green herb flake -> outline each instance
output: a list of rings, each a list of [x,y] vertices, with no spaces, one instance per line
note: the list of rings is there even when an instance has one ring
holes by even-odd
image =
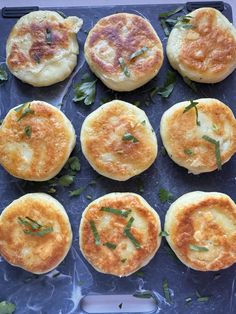
[[[54,187],[50,187],[52,188],[49,188],[47,192],[50,194],[52,194],[56,193],[56,189]]]
[[[164,237],[169,236],[169,233],[165,231],[161,231],[159,234],[160,237]]]
[[[187,77],[182,77],[184,82],[187,84],[185,85],[188,85],[194,92],[198,93],[198,89],[196,83],[192,81]]]
[[[109,242],[105,242],[107,243],[102,244],[108,248],[113,250],[116,249],[117,245],[113,243]]]
[[[139,140],[131,134],[127,132],[123,135],[122,140],[125,141],[130,141],[134,143],[140,142],[139,141]]]
[[[127,260],[127,258],[124,258],[120,260],[122,261],[120,262],[125,263]]]
[[[162,87],[158,89],[158,94],[162,96],[160,97],[167,98],[168,98],[172,92],[174,88],[176,81],[176,73],[171,71],[168,71],[167,74],[166,79],[163,86]]]
[[[130,77],[130,73],[128,68],[124,60],[125,59],[121,57],[118,59],[121,69],[125,75],[126,77]]]
[[[15,304],[12,303],[7,301],[1,301],[0,304],[0,314],[13,314],[15,312],[16,308]]]
[[[30,106],[31,108],[31,103],[29,102],[24,104],[23,104],[15,108],[14,111],[18,113],[19,117],[17,121],[19,121],[27,115],[30,114],[34,114],[34,110],[31,109]]]
[[[123,216],[123,217],[127,218],[131,212],[131,209],[117,209],[109,207],[103,207],[99,210],[106,212],[114,214],[119,216]]]
[[[71,167],[69,168],[73,171],[79,171],[81,168],[80,162],[78,158],[79,157],[74,156],[69,158],[65,167],[66,168]]]
[[[96,245],[100,245],[100,238],[95,224],[96,223],[92,220],[89,221],[90,227],[91,229],[94,237],[95,243]]]
[[[207,302],[209,299],[209,297],[205,296],[203,297],[201,297],[197,298],[197,301],[200,302]]]
[[[210,250],[206,247],[199,246],[191,244],[189,244],[189,249],[193,251],[201,252],[205,252]]]
[[[8,74],[6,70],[5,70],[3,66],[0,66],[0,84],[3,83],[3,82],[8,80]]]
[[[218,126],[216,124],[212,124],[212,130],[216,132],[219,130]]]
[[[75,84],[74,89],[74,96],[73,100],[74,102],[78,102],[83,101],[85,105],[90,105],[94,103],[96,96],[96,84],[97,80],[92,80],[87,73],[82,78],[80,83]]]
[[[169,28],[168,18],[173,15],[183,10],[184,8],[182,5],[181,7],[177,7],[176,9],[166,12],[159,14],[159,19],[164,32],[166,36],[169,36],[171,28]],[[175,19],[175,21],[171,26],[173,27],[175,25],[176,21]]]
[[[146,290],[142,291],[136,291],[133,295],[133,297],[146,299],[153,298],[153,292],[149,290]]]
[[[23,229],[23,232],[28,235],[39,236],[43,236],[54,231],[52,226],[45,226],[40,224],[36,221],[26,216],[25,218],[19,217],[17,219],[18,223],[25,226],[29,228],[30,229]]]
[[[76,196],[80,196],[84,190],[84,188],[80,188],[76,189],[72,191],[69,192],[69,196],[71,197]]]
[[[131,217],[128,222],[124,229],[124,235],[126,235],[131,241],[136,248],[136,249],[140,249],[141,247],[141,245],[140,244],[132,234],[130,230],[131,230],[132,223],[134,222],[134,218],[132,217]]]
[[[137,107],[139,107],[141,103],[141,101],[137,100],[138,101],[134,101],[133,104],[134,105]]]
[[[141,125],[145,126],[146,124],[146,120],[143,120],[141,123]]]
[[[164,146],[161,147],[161,152],[162,156],[166,156],[167,154],[167,152]]]
[[[168,282],[165,278],[163,281],[163,284],[162,284],[164,296],[167,302],[170,303],[171,303],[171,298],[169,288]]]
[[[215,152],[216,162],[218,170],[221,170],[222,169],[222,165],[220,151],[220,142],[206,135],[205,134],[202,138],[212,144],[215,145]]]
[[[52,44],[52,33],[50,29],[48,28],[46,28],[46,36],[45,34],[46,43],[50,45]]]
[[[145,53],[148,49],[148,48],[144,46],[144,47],[141,48],[130,55],[129,59],[132,60],[141,55]]]
[[[59,185],[63,186],[64,187],[70,186],[74,181],[75,176],[69,175],[65,175],[61,176],[58,180]]]
[[[179,28],[190,29],[195,27],[190,23],[190,22],[192,18],[191,16],[187,15],[183,16],[181,16],[177,18],[176,23],[174,26],[174,27]]]
[[[171,201],[173,198],[173,194],[169,192],[165,189],[164,188],[160,188],[159,193],[159,198],[162,203],[169,201]]]
[[[26,126],[24,129],[24,134],[28,137],[30,138],[32,133],[32,129],[31,126]]]
[[[185,149],[184,152],[186,155],[193,155],[193,151],[190,149]]]
[[[196,101],[190,100],[190,104],[187,106],[185,108],[183,112],[184,113],[188,112],[190,109],[194,108],[196,115],[196,125],[200,126],[200,121],[198,119],[198,107],[197,109],[198,102]]]

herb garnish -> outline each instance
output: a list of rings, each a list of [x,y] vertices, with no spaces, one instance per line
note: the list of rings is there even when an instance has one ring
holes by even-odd
[[[122,140],[125,141],[130,141],[134,143],[140,142],[139,141],[139,140],[131,134],[127,132],[123,135]]]
[[[221,170],[222,168],[221,158],[220,151],[220,142],[206,135],[205,134],[202,138],[207,141],[210,142],[210,143],[215,145],[215,150],[216,162],[218,170]]]
[[[183,112],[184,113],[188,112],[190,109],[194,108],[196,113],[196,123],[199,127],[200,125],[200,121],[198,119],[198,107],[197,109],[198,102],[196,101],[190,100],[190,104],[187,106],[185,108]]]
[[[103,244],[105,246],[109,248],[110,249],[114,250],[117,246],[116,244],[109,242],[107,242]]]
[[[168,98],[172,92],[174,88],[174,86],[176,82],[176,73],[169,70],[168,70],[166,78],[164,84],[161,88],[158,89],[158,94],[162,96],[160,97],[167,98]]]
[[[182,28],[189,29],[193,28],[193,25],[191,24],[189,24],[192,18],[192,16],[186,15],[185,16],[181,16],[177,18],[175,23],[174,27],[178,28]],[[167,23],[167,20],[166,21]]]
[[[100,245],[100,239],[95,223],[93,220],[90,220],[89,222],[91,230],[92,230],[95,241],[96,246],[97,245]]]
[[[164,230],[160,232],[159,235],[160,237],[164,237],[169,236],[168,232],[167,232]]]
[[[145,45],[144,47],[143,47],[140,49],[136,51],[130,55],[129,59],[132,60],[141,55],[145,53],[148,49]]]
[[[7,301],[1,301],[0,304],[0,314],[13,314],[15,312],[16,308],[15,304],[11,303]]]
[[[201,252],[205,252],[210,250],[206,247],[198,246],[193,244],[189,244],[189,249],[193,251]]]
[[[52,226],[45,226],[40,224],[36,221],[26,216],[25,218],[19,217],[18,218],[18,223],[27,227],[31,229],[23,229],[23,231],[25,234],[37,236],[42,236],[54,231]]]
[[[193,151],[190,149],[184,149],[184,153],[187,155],[193,155]]]
[[[212,130],[216,132],[216,131],[220,130],[219,129],[216,124],[212,124]]]
[[[136,291],[133,295],[133,297],[139,298],[150,299],[148,298],[153,298],[153,292],[149,290],[144,290],[146,291]]]
[[[48,28],[46,28],[46,43],[50,45],[52,44],[52,33],[50,29]]]
[[[162,203],[167,202],[165,201],[169,201],[173,199],[173,194],[169,192],[163,188],[160,188],[159,193],[159,198]]]
[[[169,17],[183,10],[184,8],[184,6],[180,6],[182,7],[177,7],[176,9],[166,12],[159,14],[159,19],[162,27],[166,36],[169,36],[170,32],[170,30],[171,30],[169,26],[170,26],[170,22],[169,24],[168,21],[167,21]]]
[[[127,258],[124,258],[120,260],[122,261],[120,262],[125,263],[127,260]]]
[[[75,176],[71,175],[65,175],[61,176],[58,180],[58,183],[62,186],[66,187],[71,185],[74,181]]]
[[[92,81],[88,74],[85,74],[82,78],[80,83],[77,83],[74,87],[74,96],[73,101],[75,102],[79,102],[83,100],[85,105],[90,105],[94,103],[96,95],[96,84],[97,80]]]
[[[163,285],[163,291],[165,298],[168,303],[171,303],[171,298],[169,289],[168,282],[165,278],[163,281],[162,287]]]
[[[69,191],[69,196],[71,197],[76,196],[80,196],[84,190],[84,188],[82,187],[77,189],[76,189],[72,191]]]
[[[24,134],[28,137],[31,137],[32,131],[32,130],[31,126],[26,126],[24,130]]]
[[[19,121],[27,115],[30,114],[34,114],[34,110],[31,109],[30,106],[31,108],[31,103],[29,102],[24,104],[23,104],[14,109],[16,112],[20,114],[20,116],[17,121]]]
[[[71,170],[74,171],[79,171],[81,167],[80,164],[80,162],[78,158],[79,157],[73,156],[69,158],[65,166],[65,169],[68,169],[69,166]]]
[[[121,69],[125,75],[126,77],[130,77],[130,73],[128,68],[124,60],[125,59],[121,57],[118,59]]]
[[[130,231],[132,223],[133,223],[134,219],[135,218],[131,217],[128,222],[124,229],[124,234],[129,238],[136,248],[136,249],[140,249],[141,247],[140,243],[137,241]]]
[[[161,152],[162,156],[166,156],[167,154],[167,152],[164,146],[161,147]]]
[[[109,207],[102,207],[100,210],[102,211],[111,213],[117,215],[122,216],[126,218],[127,218],[130,213],[131,213],[131,209],[117,209]]]
[[[2,67],[4,66],[0,66],[0,84],[3,83],[3,82],[8,80],[8,75],[7,71]]]
[[[197,289],[196,291],[197,301],[200,302],[207,302],[209,300],[209,296],[204,296],[200,295],[199,291]]]

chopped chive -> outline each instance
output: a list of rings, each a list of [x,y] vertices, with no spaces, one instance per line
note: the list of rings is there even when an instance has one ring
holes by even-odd
[[[37,231],[25,230],[23,230],[25,234],[37,236],[43,236],[49,233],[53,232],[53,227],[49,226],[51,227],[47,227],[41,228]]]
[[[102,211],[111,213],[117,215],[122,216],[126,218],[127,218],[130,213],[131,213],[131,209],[117,209],[109,207],[102,207],[100,210]]]
[[[79,188],[72,191],[69,191],[69,196],[71,197],[76,196],[80,196],[84,190],[83,186],[82,188]]]
[[[117,245],[116,244],[109,242],[107,242],[103,244],[104,246],[108,247],[108,248],[113,250],[116,249]]]
[[[139,140],[131,134],[127,132],[127,133],[124,134],[122,138],[123,141],[130,141],[134,143],[140,142],[139,141]]]
[[[205,134],[202,138],[207,141],[210,142],[210,143],[215,145],[215,152],[216,162],[218,170],[221,170],[222,169],[222,165],[220,151],[220,142],[206,135]]]
[[[141,55],[145,53],[148,49],[148,48],[144,46],[145,47],[143,47],[140,49],[136,51],[130,55],[129,59],[132,60]]]
[[[186,149],[185,148],[184,153],[188,155],[193,155],[193,151],[190,149]]]
[[[169,236],[168,232],[164,231],[161,231],[159,234],[160,237],[164,237]]]
[[[201,297],[198,297],[197,300],[199,302],[207,302],[209,299],[209,297],[205,296]]]
[[[130,77],[130,73],[128,68],[124,60],[125,59],[121,57],[118,59],[121,69],[125,75],[125,76]]]
[[[131,217],[128,222],[124,229],[124,233],[131,241],[136,248],[136,249],[140,249],[141,247],[140,243],[137,241],[130,231],[132,223],[133,223],[134,219],[135,218]]]
[[[163,281],[163,285],[161,286],[163,286],[163,290],[164,296],[167,302],[170,303],[171,303],[171,298],[169,289],[168,282],[165,278]]]
[[[92,230],[95,241],[96,246],[97,245],[100,245],[100,239],[95,223],[93,220],[91,220],[89,221],[91,230]]]
[[[137,291],[132,295],[137,298],[142,298],[146,299],[153,298],[153,292],[149,290],[144,290],[146,291]]]
[[[191,109],[194,108],[196,113],[196,123],[199,127],[200,125],[200,121],[198,119],[198,107],[197,109],[198,102],[191,100],[190,99],[190,104],[187,106],[185,108],[183,112],[184,113],[185,113]]]
[[[32,131],[32,130],[31,126],[26,126],[24,130],[24,134],[28,137],[31,137]]]
[[[189,244],[189,248],[190,250],[200,252],[208,251],[210,250],[206,247],[199,246],[191,244]]]

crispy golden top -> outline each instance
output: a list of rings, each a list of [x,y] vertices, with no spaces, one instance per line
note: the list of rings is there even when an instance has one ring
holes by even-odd
[[[24,16],[13,28],[8,39],[8,44],[7,63],[10,70],[18,71],[19,70],[26,69],[37,66],[44,63],[48,60],[52,59],[60,54],[60,51],[68,49],[72,39],[74,40],[75,32],[74,26],[76,22],[72,18],[64,19],[58,14],[54,12],[50,15],[48,11],[39,11],[37,16],[35,12],[33,17],[31,12],[28,16]]]
[[[100,173],[111,178],[118,180],[125,180],[147,169],[155,160],[157,152],[157,146],[156,137],[147,117],[143,111],[130,104],[117,100],[106,104],[99,108],[89,116],[85,121],[81,131],[81,141],[84,154],[94,168]],[[138,141],[128,140],[123,140],[124,134],[130,134]]]
[[[182,65],[198,72],[198,73],[205,74],[209,73],[216,74],[224,72],[233,64],[236,62],[236,41],[235,36],[232,35],[232,30],[228,27],[219,21],[218,12],[211,8],[206,8],[194,11],[194,13],[189,15],[194,17],[188,22],[194,27],[186,31],[181,47],[182,47],[179,55],[179,59]]]
[[[17,112],[13,108],[6,116],[0,129],[0,162],[3,167],[14,176],[28,180],[43,181],[55,176],[64,165],[74,145],[74,134],[67,118],[56,108],[42,101],[33,101],[28,103]],[[29,108],[33,112],[24,115],[25,108]],[[28,126],[31,130],[31,135],[25,131]]]
[[[142,198],[135,194],[127,193],[112,193],[92,202],[84,211],[80,227],[80,244],[81,250],[86,259],[99,271],[120,276],[126,276],[143,266],[153,257],[160,244],[160,237],[158,237],[160,230],[160,223],[159,218],[156,213]],[[133,217],[134,221],[131,227],[131,233],[140,244],[141,248],[137,249],[128,237],[124,233],[124,229],[131,217]],[[117,209],[132,210],[127,218],[110,213],[101,211],[101,207],[111,207]],[[100,244],[96,246],[94,236],[90,225],[90,221],[94,221],[100,238]],[[115,244],[117,248],[111,249],[103,245],[107,242]]]
[[[150,72],[154,72],[161,67],[163,60],[163,54],[161,41],[148,21],[137,15],[125,13],[119,13],[105,17],[98,21],[89,34],[85,44],[85,52],[93,68],[96,67],[96,71],[102,72],[103,75],[107,75],[122,74],[122,70],[119,62],[119,58],[123,58],[130,71],[131,75],[137,78]],[[144,47],[149,48],[145,53],[130,61],[131,54]]]
[[[215,147],[216,146],[202,138],[205,135],[220,141],[220,154],[222,164],[229,160],[232,155],[236,152],[236,121],[230,108],[225,105],[221,102],[215,99],[199,99],[194,102],[198,102],[197,106],[200,124],[200,127],[196,123],[196,112],[193,108],[183,114],[184,109],[191,103],[189,102],[183,102],[171,108],[164,114],[162,122],[162,137],[166,148],[171,158],[179,164],[190,170],[190,172],[197,173],[212,171],[217,169]],[[185,153],[191,150],[191,154]]]
[[[225,196],[217,197],[211,195],[198,202],[193,202],[190,204],[179,206],[178,211],[172,218],[172,223],[168,230],[171,243],[173,248],[178,256],[190,267],[194,269],[205,271],[209,270],[214,271],[228,267],[236,262],[236,205]],[[190,245],[207,248],[207,251],[195,251],[190,249]]]
[[[17,266],[34,273],[43,273],[48,271],[55,267],[60,263],[67,253],[71,243],[72,235],[68,218],[61,208],[45,195],[41,193],[37,193],[33,194],[28,194],[12,203],[5,209],[0,218],[0,254],[11,264]],[[37,236],[24,233],[24,229],[28,228],[18,223],[18,217],[24,218],[27,216],[43,225],[53,227],[53,231],[42,236]]]

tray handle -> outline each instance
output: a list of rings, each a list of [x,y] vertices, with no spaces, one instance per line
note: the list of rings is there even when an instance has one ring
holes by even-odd
[[[32,6],[30,7],[4,7],[2,10],[2,17],[5,18],[18,18],[33,11],[38,11],[39,9],[39,7],[37,6]]]
[[[192,11],[199,8],[204,7],[211,7],[216,9],[220,11],[224,11],[224,2],[222,1],[208,1],[204,2],[199,1],[201,2],[188,2],[186,3],[186,7],[188,11]]]

